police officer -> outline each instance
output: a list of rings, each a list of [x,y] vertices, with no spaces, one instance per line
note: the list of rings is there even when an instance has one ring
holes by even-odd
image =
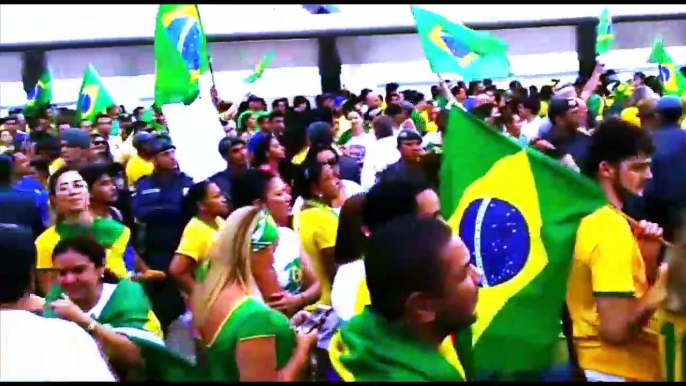
[[[135,192],[132,198],[134,216],[140,227],[139,253],[151,269],[167,272],[172,258],[177,247],[188,219],[182,214],[182,201],[185,194],[193,183],[193,179],[180,171],[175,155],[175,147],[168,136],[160,135],[150,140],[147,147],[154,163],[154,170],[152,174],[142,178],[137,182]],[[154,311],[164,328],[184,312],[185,307],[178,288],[171,278],[162,281],[145,283]]]
[[[399,132],[397,139],[397,147],[400,153],[400,160],[390,165],[381,172],[380,179],[385,181],[396,180],[416,180],[426,182],[428,178],[421,166],[420,161],[423,154],[423,150],[421,146],[422,141],[422,137],[416,130],[404,129]]]

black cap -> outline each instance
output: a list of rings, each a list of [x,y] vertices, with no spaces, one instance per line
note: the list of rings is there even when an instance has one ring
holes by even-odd
[[[239,144],[246,145],[245,141],[238,137],[233,136],[231,137],[224,137],[219,141],[218,150],[221,156],[225,158],[230,149],[234,146]]]
[[[115,177],[121,170],[117,163],[101,164],[95,163],[93,164],[88,164],[80,169],[79,172],[87,184],[89,189],[91,189],[94,183],[100,178],[104,175]]]
[[[333,141],[330,125],[328,123],[319,121],[320,122],[314,122],[308,126],[307,130],[307,134],[311,145],[321,145],[326,146],[330,145]]]
[[[69,128],[61,131],[60,138],[69,147],[77,147],[83,149],[89,149],[91,144],[91,138],[89,134],[85,131],[81,129],[73,128]]]
[[[155,138],[155,135],[151,133],[145,132],[139,132],[134,135],[134,136],[132,140],[132,144],[135,149],[139,149],[140,147],[145,145]]]
[[[578,103],[575,99],[559,98],[552,98],[549,104],[548,115],[549,120],[554,124],[555,118],[573,109],[578,108]]]
[[[412,141],[417,140],[421,142],[422,138],[421,136],[417,131],[405,129],[400,131],[397,137],[397,141],[398,145],[405,141]]]
[[[153,156],[171,149],[175,149],[170,137],[161,135],[154,138],[147,144],[147,148],[149,152]]]

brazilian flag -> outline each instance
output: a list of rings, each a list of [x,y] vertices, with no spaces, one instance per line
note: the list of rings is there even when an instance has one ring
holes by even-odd
[[[615,39],[614,35],[614,31],[612,23],[612,19],[608,9],[604,8],[599,18],[597,29],[596,43],[595,45],[596,55],[602,55],[610,50],[611,46]]]
[[[461,24],[452,22],[440,15],[412,5],[411,8],[424,51],[433,73],[456,73],[461,75],[464,81],[478,80],[486,78],[504,78],[510,76],[510,64],[506,55],[507,49],[507,44],[485,32],[474,31]]]
[[[533,149],[521,147],[484,123],[458,108],[452,108],[444,141],[440,191],[442,211],[452,229],[457,232],[471,253],[471,262],[483,272],[476,310],[477,320],[470,330],[457,336],[458,353],[470,380],[472,372],[526,372],[547,369],[551,364],[553,351],[561,331],[561,318],[577,229],[582,219],[607,203],[605,195],[594,182]]]
[[[103,85],[95,68],[90,63],[84,73],[84,77],[81,87],[77,104],[77,124],[84,120],[93,122],[95,117],[99,114],[105,112],[105,110],[115,104],[111,96]]]
[[[668,95],[675,95],[680,97],[686,99],[686,79],[683,74],[679,71],[672,59],[665,49],[661,36],[654,40],[652,51],[648,61],[650,63],[657,63],[659,66],[659,77],[663,87],[663,92]]]
[[[244,81],[247,84],[251,84],[257,80],[263,75],[264,71],[269,65],[273,59],[275,55],[275,50],[272,50],[266,54],[257,65],[251,75],[247,77]]]
[[[154,53],[156,70],[155,79],[155,105],[161,107],[166,104],[183,103],[187,105],[193,103],[199,94],[198,78],[209,70],[209,61],[207,53],[205,33],[201,21],[197,5],[191,4],[165,4],[159,6],[154,37]]]
[[[31,117],[35,116],[38,111],[51,103],[52,99],[52,72],[47,68],[40,77],[34,86],[27,91],[27,102],[24,108],[24,115]]]

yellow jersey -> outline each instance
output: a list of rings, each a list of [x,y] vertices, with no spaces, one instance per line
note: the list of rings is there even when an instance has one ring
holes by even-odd
[[[154,166],[153,162],[147,161],[141,158],[139,155],[135,154],[129,160],[126,165],[125,172],[127,177],[128,185],[130,189],[135,189],[135,183],[141,178],[152,174],[154,170]]]
[[[612,345],[602,341],[599,334],[600,320],[596,304],[596,297],[641,297],[649,288],[645,272],[645,265],[637,242],[626,219],[613,208],[608,205],[585,217],[581,222],[577,232],[572,265],[569,277],[566,299],[572,321],[574,341],[581,368],[640,381],[652,381],[661,379],[658,357],[658,335],[646,326],[632,341],[623,345]]]
[[[185,227],[178,247],[175,253],[187,256],[198,263],[202,263],[207,257],[207,253],[214,241],[219,227],[223,224],[223,220],[217,216],[214,224],[208,224],[194,216]]]
[[[307,254],[311,259],[314,272],[320,282],[321,288],[320,304],[330,305],[331,282],[328,277],[323,264],[321,251],[325,249],[335,247],[338,224],[338,214],[331,208],[323,206],[307,207],[298,214],[298,231],[303,248]]]
[[[686,363],[686,315],[672,313],[665,310],[659,310],[656,317],[660,334],[660,359],[662,370],[663,380],[669,382],[684,382],[686,379],[684,371],[684,366]]]

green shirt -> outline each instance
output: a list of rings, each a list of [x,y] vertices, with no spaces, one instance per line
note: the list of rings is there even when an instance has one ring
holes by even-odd
[[[283,369],[287,364],[296,346],[296,336],[286,316],[277,311],[270,309],[264,304],[250,297],[244,297],[230,313],[216,334],[215,338],[207,348],[206,363],[206,373],[209,381],[221,381],[236,382],[240,380],[240,375],[236,359],[236,352],[238,344],[242,341],[270,336],[275,338],[277,370]]]

